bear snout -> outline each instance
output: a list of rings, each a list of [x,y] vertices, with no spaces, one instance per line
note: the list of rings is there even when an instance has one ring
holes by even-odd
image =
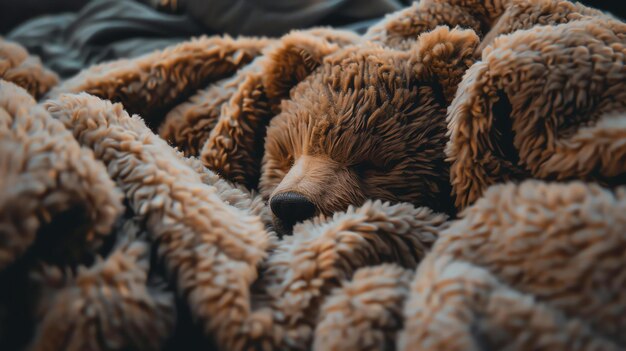
[[[275,217],[280,220],[283,228],[286,229],[290,229],[296,223],[303,221],[312,217],[316,214],[317,209],[313,202],[303,195],[296,192],[285,192],[274,195],[270,200],[270,207]]]

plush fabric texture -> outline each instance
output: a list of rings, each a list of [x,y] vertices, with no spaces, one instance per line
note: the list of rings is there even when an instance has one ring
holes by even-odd
[[[109,178],[102,163],[96,160],[90,150],[82,149],[68,131],[44,109],[23,89],[5,81],[0,81],[0,178],[0,221],[2,229],[0,233],[0,269],[5,268],[21,256],[37,242],[47,258],[62,262],[77,259],[95,249],[101,244],[104,236],[108,235],[116,218],[122,210],[121,195]]]
[[[408,202],[442,211],[450,211],[448,170],[443,149],[446,140],[445,112],[447,93],[455,88],[463,73],[473,62],[471,55],[479,40],[473,32],[442,27],[430,33],[423,34],[410,51],[396,51],[369,44],[350,47],[327,56],[315,71],[291,90],[289,100],[283,101],[280,113],[273,118],[267,131],[260,187],[261,194],[268,199],[287,190],[303,194],[313,202],[320,213],[327,214],[342,210],[351,204],[359,204],[370,198]],[[298,64],[284,58],[279,64],[283,71]]]
[[[365,36],[372,40],[394,47],[406,48],[422,33],[429,31],[440,25],[457,26],[474,30],[483,39],[477,52],[479,53],[498,36],[511,33],[518,30],[527,29],[540,25],[553,25],[571,22],[590,17],[611,17],[611,16],[578,3],[565,0],[496,0],[492,1],[472,0],[424,0],[415,3],[410,7],[389,15],[382,21],[370,28]]]
[[[34,274],[34,278],[46,290],[38,311],[40,319],[33,342],[28,348],[32,350],[58,350],[62,349],[83,350],[108,350],[129,349],[158,350],[162,344],[171,334],[175,319],[175,312],[172,293],[163,291],[159,286],[148,286],[149,246],[145,240],[139,237],[139,225],[131,220],[123,222],[117,234],[119,243],[106,259],[99,259],[92,267],[79,266],[77,274],[66,273],[54,266],[45,267]]]
[[[461,208],[475,201],[489,185],[509,180],[517,180],[529,177],[551,180],[584,179],[610,185],[623,184],[626,171],[623,160],[626,152],[622,139],[624,132],[623,114],[626,110],[624,87],[626,75],[626,25],[616,20],[604,19],[580,21],[551,27],[537,27],[497,38],[494,43],[483,52],[482,60],[468,70],[449,109],[448,118],[450,138],[446,151],[451,164],[451,178],[457,206]]]
[[[623,291],[626,281],[623,269],[625,244],[624,187],[613,192],[600,186],[575,182],[561,184],[526,181],[519,185],[510,184],[494,186],[443,233],[427,259],[420,265],[411,287],[411,294],[407,303],[405,328],[399,340],[401,350],[469,350],[486,348],[516,350],[574,350],[616,350],[625,347],[623,330],[626,301]]]
[[[0,36],[0,79],[13,83],[27,90],[34,98],[39,98],[54,86],[59,83],[59,79],[56,74],[44,68],[39,58],[35,56],[31,56],[23,47],[16,43],[4,40]]]
[[[404,302],[408,296],[412,272],[394,265],[382,265],[363,268],[357,271],[350,282],[346,282],[342,287],[336,290],[324,305],[321,313],[322,317],[315,330],[315,342],[313,346],[313,350],[390,350],[395,349],[396,341],[396,333],[403,327],[403,310]]]
[[[298,50],[300,46],[307,46],[321,50],[320,56],[339,49],[339,47],[358,42],[360,38],[353,33],[322,28],[318,28],[305,31],[291,33],[266,49],[264,55],[229,79],[214,85],[192,97],[189,102],[180,105],[170,112],[160,130],[160,135],[180,148],[188,155],[199,155],[206,165],[219,172],[224,177],[251,187],[257,186],[266,127],[272,116],[276,114],[280,100],[287,95],[286,91],[273,91],[273,85],[286,78],[280,76],[285,72],[274,71],[275,61],[280,59],[291,50]],[[298,74],[302,76],[309,74],[313,66]]]
[[[67,350],[171,350],[182,349],[257,350],[617,350],[625,348],[626,308],[626,192],[624,100],[626,25],[605,13],[563,0],[494,1],[427,0],[385,18],[364,35],[324,27],[292,32],[279,38],[203,37],[135,59],[117,61],[90,68],[50,90],[40,105],[34,98],[46,93],[0,81],[0,302],[0,349]],[[290,223],[273,204],[294,193],[315,211]],[[29,88],[30,81],[15,82]]]
[[[224,37],[202,37],[131,60],[121,60],[97,65],[83,71],[76,76],[63,82],[50,93],[51,98],[66,93],[85,92],[115,101],[122,102],[127,109],[133,113],[139,112],[151,123],[157,125],[162,121],[163,110],[184,99],[196,90],[212,81],[220,79],[230,75],[257,55],[272,40],[260,38],[240,38],[236,40],[226,36]]]
[[[291,346],[304,349],[311,341],[316,312],[327,291],[361,267],[373,263],[394,262],[413,269],[436,238],[439,231],[447,226],[446,216],[405,204],[392,206],[378,202],[369,203],[358,209],[349,209],[347,213],[296,228],[296,236],[273,244],[273,234],[265,230],[260,218],[251,207],[247,212],[231,205],[236,203],[225,198],[232,192],[239,192],[242,197],[247,194],[241,190],[226,188],[227,184],[211,185],[211,177],[195,171],[199,166],[195,160],[187,160],[150,131],[139,117],[130,117],[119,103],[115,105],[84,93],[79,95],[62,95],[46,105],[51,114],[70,128],[80,143],[93,149],[106,164],[109,174],[123,190],[134,212],[142,219],[153,241],[159,243],[157,251],[180,295],[185,296],[195,318],[201,322],[206,333],[214,335],[218,344],[225,349],[245,349],[258,344],[267,349]],[[260,294],[266,295],[267,306],[252,306],[250,287],[256,280],[260,280]],[[258,265],[264,265],[265,276],[259,278]],[[345,255],[354,256],[347,261]]]

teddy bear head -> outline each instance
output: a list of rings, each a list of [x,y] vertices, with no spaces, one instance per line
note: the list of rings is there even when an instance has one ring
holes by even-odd
[[[372,44],[349,46],[334,50],[322,41],[298,39],[274,53],[273,63],[266,68],[266,93],[270,99],[288,94],[280,106],[280,113],[272,119],[267,131],[260,184],[260,190],[269,203],[275,218],[274,223],[279,231],[288,232],[293,224],[316,215],[328,215],[362,203],[367,199],[380,199],[393,202],[408,202],[442,211],[451,211],[449,168],[446,163],[444,150],[447,138],[446,109],[464,72],[473,62],[472,53],[480,41],[473,31],[440,27],[433,31],[423,34],[409,50],[399,51]]]

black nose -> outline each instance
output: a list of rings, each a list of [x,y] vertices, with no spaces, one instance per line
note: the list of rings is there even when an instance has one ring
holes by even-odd
[[[315,205],[311,201],[301,194],[294,192],[286,192],[284,193],[280,193],[273,196],[270,201],[270,207],[275,216],[285,223],[284,224],[292,225],[296,223],[307,219],[313,217],[316,211]]]

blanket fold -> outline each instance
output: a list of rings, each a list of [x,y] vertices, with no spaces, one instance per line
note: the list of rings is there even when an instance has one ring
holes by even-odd
[[[256,345],[262,349],[285,347],[305,349],[311,342],[317,311],[326,291],[342,280],[350,277],[357,268],[376,263],[393,262],[414,268],[442,229],[447,226],[446,216],[434,213],[427,209],[403,205],[392,206],[378,202],[370,203],[329,219],[303,225],[295,230],[301,234],[277,244],[271,244],[272,234],[265,231],[253,208],[247,213],[223,201],[234,192],[246,197],[245,192],[221,183],[218,188],[209,178],[195,172],[199,167],[196,160],[188,161],[150,131],[138,116],[130,117],[121,106],[84,94],[62,96],[45,104],[48,110],[71,130],[78,141],[91,148],[107,165],[108,172],[125,193],[134,211],[142,218],[153,241],[158,243],[158,252],[179,292],[188,302],[194,315],[203,325],[206,333],[215,335],[217,343],[227,349],[246,349]],[[258,265],[265,266],[260,282],[270,303],[252,309],[250,286],[259,278]],[[311,256],[312,249],[320,250],[315,256]],[[270,249],[273,253],[264,263]],[[254,200],[243,200],[252,205]]]
[[[104,166],[94,158],[94,154],[90,150],[82,149],[60,122],[54,119],[23,89],[9,82],[0,81],[0,172],[0,222],[2,226],[0,233],[0,270],[6,267],[21,256],[34,245],[42,257],[61,263],[79,262],[86,256],[92,255],[109,233],[122,208],[120,193],[106,174]]]
[[[623,164],[625,150],[621,140],[623,135],[621,115],[626,109],[623,84],[626,78],[626,24],[608,18],[601,21],[583,20],[552,27],[537,27],[497,38],[493,45],[484,51],[482,60],[468,70],[449,109],[448,118],[450,138],[446,150],[451,166],[451,178],[457,206],[463,208],[478,199],[487,187],[495,183],[532,177],[549,180],[581,179],[601,182],[608,185],[623,184],[625,171]],[[546,47],[545,42],[553,43]]]
[[[626,283],[622,269],[626,245],[624,208],[626,204],[623,187],[614,192],[596,185],[574,182],[561,184],[527,181],[518,185],[510,184],[493,186],[446,231],[442,233],[431,254],[420,266],[413,283],[406,311],[406,327],[400,339],[401,349],[450,350],[480,349],[485,347],[515,350],[537,349],[586,350],[615,350],[623,348],[626,341],[622,332],[625,321],[623,311],[626,307],[626,301],[622,292]]]

